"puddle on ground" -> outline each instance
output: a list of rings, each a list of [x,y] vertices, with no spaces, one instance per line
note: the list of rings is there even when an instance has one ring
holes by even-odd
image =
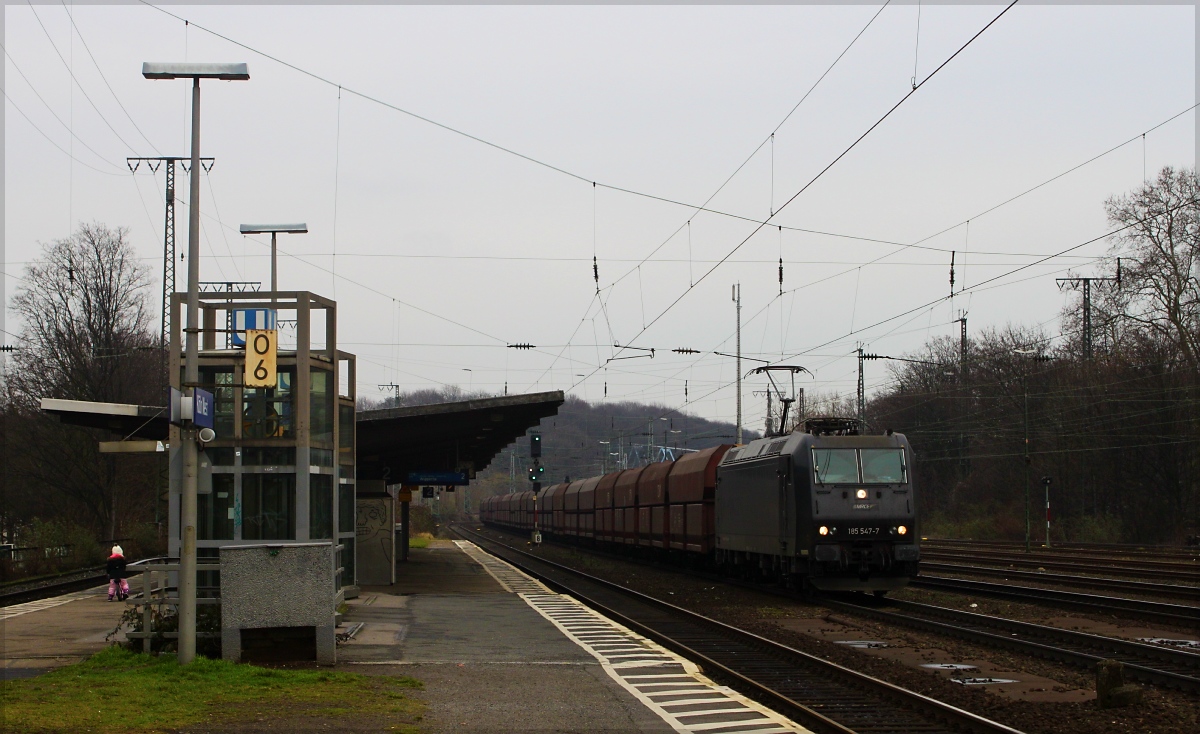
[[[1200,652],[1200,640],[1179,639],[1175,639],[1148,637],[1138,638],[1138,641],[1150,644]]]
[[[880,641],[870,640],[839,640],[835,643],[851,647],[863,649],[872,648],[883,648],[888,647],[888,643]]]

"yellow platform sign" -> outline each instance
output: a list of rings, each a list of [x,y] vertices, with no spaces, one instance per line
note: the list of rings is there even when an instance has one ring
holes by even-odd
[[[245,330],[246,352],[244,383],[246,387],[267,388],[275,388],[277,384],[277,332],[273,330]]]

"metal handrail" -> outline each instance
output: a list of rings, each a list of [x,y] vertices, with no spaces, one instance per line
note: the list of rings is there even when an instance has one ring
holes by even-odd
[[[181,565],[177,557],[162,556],[155,558],[145,559],[128,565],[141,567],[142,590],[140,596],[130,596],[125,603],[136,608],[142,606],[142,630],[138,632],[127,632],[126,637],[132,639],[142,639],[143,652],[150,653],[153,638],[158,637],[164,639],[177,637],[177,633],[153,630],[153,609],[156,605],[161,609],[164,605],[179,606],[179,596],[168,596],[167,592],[175,588],[168,586],[166,574],[181,571]],[[219,563],[197,563],[196,571],[220,571]],[[199,597],[195,600],[198,605],[215,605],[221,602],[220,597]],[[161,585],[155,588],[154,583],[158,574],[162,574]]]

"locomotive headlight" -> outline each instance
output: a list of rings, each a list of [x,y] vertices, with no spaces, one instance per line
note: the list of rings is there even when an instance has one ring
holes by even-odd
[[[900,525],[897,529],[898,534],[902,536],[907,534],[908,530],[906,526]]]
[[[862,500],[868,498],[868,493],[866,489],[858,489],[856,492],[856,498]]]
[[[829,532],[828,526],[820,526],[818,531],[821,536],[827,536]]]

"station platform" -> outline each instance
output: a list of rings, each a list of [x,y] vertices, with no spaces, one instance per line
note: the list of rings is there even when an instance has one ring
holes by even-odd
[[[412,694],[427,704],[419,728],[423,733],[458,732],[694,732],[698,734],[778,734],[808,731],[796,723],[708,679],[694,664],[546,586],[468,542],[443,540],[410,552],[410,560],[399,567],[396,586],[362,588],[358,597],[350,601],[338,632],[354,634],[338,644],[338,669],[371,675],[410,675],[425,684]],[[118,626],[125,604],[107,602],[105,586],[54,598],[0,608],[0,654],[4,679],[31,677],[80,660],[110,644],[104,639]]]
[[[694,732],[708,734],[776,734],[808,730],[708,679],[690,662],[548,587],[465,541],[434,541],[428,548],[411,550],[409,562],[400,565],[395,587],[364,587],[359,598],[350,601],[344,624],[364,626],[338,652],[338,668],[412,676],[425,682],[425,690],[417,694],[429,705],[420,729],[433,732],[553,731],[558,732]]]
[[[109,644],[105,639],[118,625],[127,606],[123,603],[107,601],[107,585],[59,596],[0,608],[0,680],[32,677],[56,668],[78,662]]]

